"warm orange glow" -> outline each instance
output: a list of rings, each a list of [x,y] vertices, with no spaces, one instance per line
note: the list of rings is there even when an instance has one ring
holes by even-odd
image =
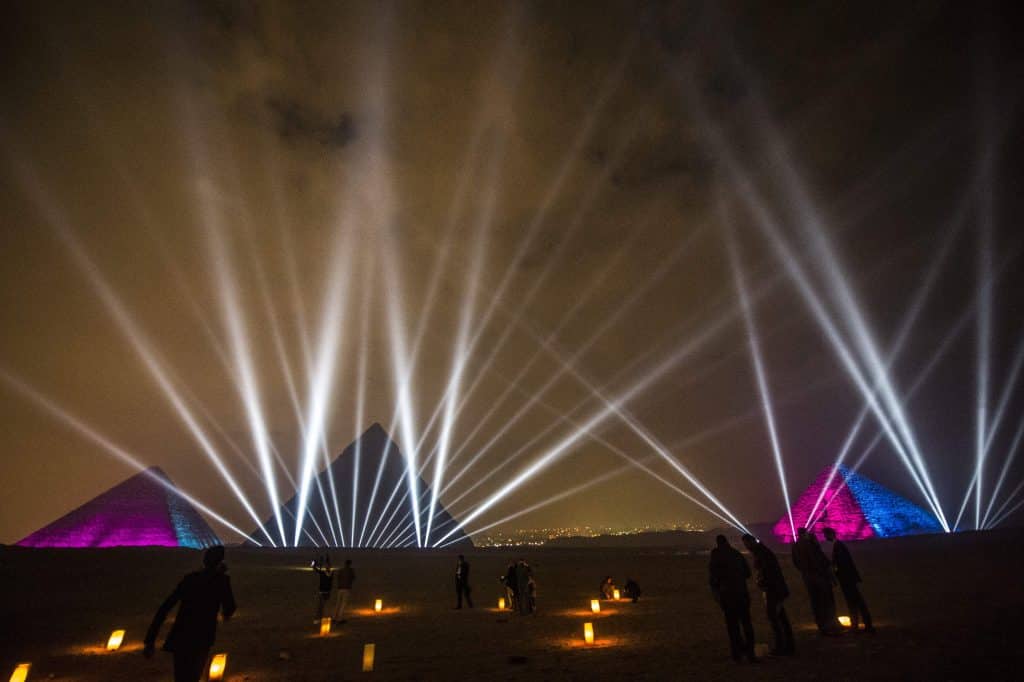
[[[31,663],[18,663],[10,678],[10,682],[25,682],[27,679]]]
[[[322,617],[320,623],[320,636],[326,636],[330,633],[331,629],[332,619],[329,617]]]
[[[838,620],[841,625],[845,627],[851,627],[851,620],[849,616],[838,616]]]
[[[362,672],[372,672],[374,668],[375,648],[375,643],[368,643],[364,645],[362,664]]]
[[[620,590],[618,589],[614,589],[613,592],[613,599],[617,601],[618,600],[620,599]]]
[[[598,599],[592,599],[590,602],[590,608],[593,613],[600,613],[600,603]]]
[[[498,599],[498,609],[503,610],[506,608],[506,601],[504,597]]]
[[[115,651],[119,649],[123,641],[126,630],[120,629],[112,632],[108,640],[106,649],[109,651]]]
[[[588,644],[592,644],[594,641],[594,631],[593,626],[591,622],[585,622],[584,625],[584,641]]]
[[[376,599],[374,603],[374,611],[378,613],[382,611],[383,607],[383,603],[382,599]]]
[[[222,679],[226,668],[226,661],[227,655],[224,653],[217,653],[212,659],[209,670],[209,679],[211,682]]]

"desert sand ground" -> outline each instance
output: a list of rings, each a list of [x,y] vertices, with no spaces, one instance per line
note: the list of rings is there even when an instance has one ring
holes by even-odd
[[[327,638],[317,637],[312,623],[314,576],[307,568],[313,552],[229,548],[227,559],[240,611],[220,627],[216,651],[228,652],[227,680],[340,680],[370,677],[360,671],[363,643],[376,643],[375,678],[411,680],[599,680],[603,679],[788,680],[1024,680],[1024,530],[873,541],[852,545],[865,579],[863,588],[876,619],[878,634],[821,638],[813,631],[807,598],[785,552],[782,557],[793,594],[788,607],[797,632],[798,657],[738,665],[729,660],[723,621],[707,590],[706,555],[667,549],[468,550],[476,608],[454,611],[453,573],[456,553],[333,551],[334,564],[350,556],[357,572],[353,614]],[[17,661],[32,661],[30,680],[170,680],[171,658],[161,651],[150,661],[141,655],[141,640],[156,607],[182,574],[199,566],[199,552],[161,549],[37,550],[2,548],[0,552],[0,678],[5,679]],[[532,563],[539,586],[537,615],[522,617],[495,609],[501,590],[497,579],[510,559],[522,554]],[[637,579],[645,591],[640,603],[604,603],[600,615],[589,614],[589,602],[604,574]],[[101,650],[108,633],[115,628],[127,629],[125,646],[113,654]],[[754,623],[758,642],[770,642],[767,624],[755,598]],[[597,646],[582,646],[583,622],[595,623]],[[385,613],[375,614],[368,610],[374,598],[384,599]]]

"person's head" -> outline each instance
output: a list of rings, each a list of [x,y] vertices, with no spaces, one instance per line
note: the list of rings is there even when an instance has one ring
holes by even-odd
[[[800,527],[798,528],[797,529],[797,534],[798,538],[802,538],[806,537],[807,533],[807,529],[804,527]]]
[[[206,568],[211,569],[218,567],[223,562],[225,555],[225,548],[221,545],[217,545],[208,548],[204,553],[203,559],[203,563]]]
[[[720,548],[724,548],[730,546],[727,538],[723,535],[720,534],[716,536],[716,545]]]
[[[749,534],[744,534],[741,539],[743,544],[748,550],[752,550],[756,547],[758,543],[757,539],[753,536]]]
[[[826,527],[828,528],[824,528],[823,533],[825,537],[828,541],[834,541],[836,538],[836,533],[834,529],[830,527]]]

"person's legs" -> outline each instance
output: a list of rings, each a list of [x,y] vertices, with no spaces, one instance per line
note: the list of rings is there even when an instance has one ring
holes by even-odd
[[[818,585],[815,582],[813,578],[805,574],[803,577],[806,590],[807,590],[813,614],[813,616],[819,630],[822,631],[824,627],[824,623],[821,599],[821,592]]]
[[[455,589],[457,598],[457,602],[456,609],[462,609],[462,586],[460,582],[456,579]]]
[[[471,589],[467,582],[463,586],[464,593],[465,595],[465,599],[469,608],[473,608],[473,604],[471,596]]]
[[[316,610],[315,621],[318,622],[323,618],[324,607],[329,597],[329,593],[319,592],[317,594],[317,606]]]
[[[348,603],[351,591],[350,589],[338,589],[338,596],[334,616],[334,620],[341,620]]]
[[[869,610],[856,582],[842,582],[841,587],[850,613],[851,625],[856,632],[862,619],[865,625],[865,629],[871,631],[873,627]]]
[[[743,648],[740,634],[738,613],[734,606],[726,604],[722,605],[730,647],[730,653],[733,660],[738,661],[742,658]]]
[[[782,611],[781,601],[773,596],[766,595],[766,605],[765,610],[767,619],[772,629],[774,640],[774,653],[781,654],[785,652],[786,646],[780,615]]]
[[[754,650],[755,641],[753,627],[750,612],[750,604],[749,599],[744,599],[739,609],[739,620],[742,627],[743,635],[743,651],[750,661],[754,661],[755,657]]]
[[[209,653],[208,649],[191,649],[182,651],[176,651],[173,653],[174,665],[174,678],[175,682],[199,682],[203,674]]]
[[[825,624],[825,630],[831,632],[838,632],[840,628],[838,623],[836,605],[834,592],[831,580],[827,579],[822,579],[822,586],[823,618]]]
[[[778,620],[781,627],[783,638],[783,653],[790,654],[795,654],[795,642],[791,625],[784,606],[780,601],[778,609]]]

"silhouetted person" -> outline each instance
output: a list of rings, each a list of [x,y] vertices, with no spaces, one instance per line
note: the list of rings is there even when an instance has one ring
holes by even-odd
[[[338,594],[337,601],[334,613],[334,619],[343,623],[342,617],[350,599],[352,588],[356,577],[353,569],[351,560],[346,559],[344,567],[337,572],[336,577],[336,582],[338,590]]]
[[[329,559],[325,555],[322,559],[314,563],[313,568],[314,572],[318,574],[318,586],[316,598],[316,609],[314,623],[319,624],[323,616],[325,605],[329,603],[330,595],[333,583],[333,572],[331,568]]]
[[[833,635],[841,632],[836,616],[836,610],[832,586],[834,580],[829,560],[822,550],[816,538],[804,528],[799,528],[797,541],[793,545],[792,556],[794,565],[801,574],[810,599],[813,613],[820,634]]]
[[[516,564],[513,562],[508,565],[505,576],[501,578],[505,588],[507,603],[507,607],[512,610],[517,610],[517,605],[518,595],[517,591]]]
[[[717,535],[716,546],[711,552],[709,566],[709,583],[713,596],[723,611],[730,643],[732,659],[739,662],[744,655],[752,662],[756,661],[754,653],[754,634],[750,614],[750,603],[747,582],[751,574],[746,561],[740,552],[731,546],[723,535]]]
[[[535,593],[536,587],[533,581],[532,569],[524,559],[519,559],[515,567],[516,603],[518,613],[525,615],[533,612],[535,607]]]
[[[471,588],[469,584],[469,573],[470,567],[469,563],[465,560],[464,556],[459,554],[456,569],[455,578],[457,601],[456,609],[462,609],[463,595],[469,608],[473,608],[471,596]]]
[[[145,637],[144,655],[148,658],[153,655],[159,630],[171,609],[180,601],[180,606],[170,631],[164,642],[163,650],[173,653],[175,682],[197,682],[202,675],[212,646],[215,640],[218,610],[222,613],[224,620],[228,620],[235,612],[236,607],[226,567],[223,562],[225,551],[223,546],[215,546],[206,550],[203,558],[204,570],[187,574],[158,609]]]
[[[789,589],[775,554],[751,535],[745,534],[742,538],[743,543],[750,552],[753,559],[755,579],[755,584],[762,590],[765,600],[766,616],[773,630],[774,644],[773,655],[792,655],[796,652],[793,632],[783,603],[789,594]]]
[[[601,599],[612,600],[614,597],[615,584],[611,576],[607,576],[602,580],[599,592]]]
[[[848,608],[852,629],[855,633],[859,631],[859,624],[862,618],[865,625],[865,631],[869,633],[874,632],[871,616],[866,603],[861,593],[858,585],[862,580],[852,557],[845,543],[837,539],[835,530],[831,528],[824,528],[824,534],[826,538],[832,545],[832,566],[837,580],[844,595]]]
[[[632,600],[633,603],[637,603],[641,594],[641,590],[638,584],[631,578],[628,577],[623,589],[623,596]]]

